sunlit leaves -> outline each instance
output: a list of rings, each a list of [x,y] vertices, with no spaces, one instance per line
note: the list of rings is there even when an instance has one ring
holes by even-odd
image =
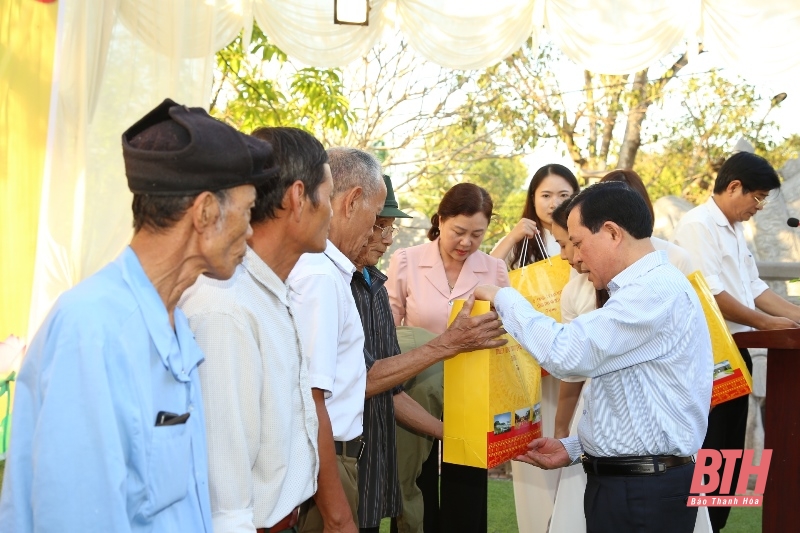
[[[244,50],[242,35],[217,54],[217,67],[210,113],[244,131],[250,131],[261,126],[296,126],[318,135],[323,131],[334,132],[342,136],[346,135],[354,119],[348,99],[345,95],[340,69],[296,68],[290,63],[285,53],[269,41],[259,27],[255,26],[246,54]]]

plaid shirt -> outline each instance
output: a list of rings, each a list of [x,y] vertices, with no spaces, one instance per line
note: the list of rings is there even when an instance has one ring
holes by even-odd
[[[378,527],[382,518],[400,515],[401,499],[398,477],[395,433],[396,429],[393,396],[403,390],[399,386],[365,400],[363,421],[364,429],[365,448],[359,464],[359,527],[364,528]],[[364,355],[368,372],[376,360],[400,354],[394,322],[387,291],[384,285],[387,277],[374,267],[366,267],[372,282],[371,287],[362,274],[356,271],[351,282],[351,290],[362,321],[365,339]]]

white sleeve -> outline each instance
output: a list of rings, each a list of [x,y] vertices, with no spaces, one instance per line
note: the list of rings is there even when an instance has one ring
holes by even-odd
[[[640,287],[636,293],[628,297],[628,302],[612,298],[604,307],[578,317],[568,325],[560,324],[551,318],[536,311],[520,293],[511,288],[502,288],[496,295],[494,304],[506,330],[549,372],[557,378],[565,376],[581,376],[594,377],[657,358],[658,353],[636,349],[650,341],[668,326],[677,308],[664,302],[646,287]],[[686,294],[686,307],[691,305]],[[635,301],[637,305],[630,305],[630,301]]]
[[[339,333],[339,305],[335,279],[326,274],[316,273],[296,278],[291,283],[290,296],[292,307],[303,349],[308,356],[310,386],[325,391],[325,398],[331,397],[336,374],[337,352]]]
[[[723,251],[719,247],[710,229],[700,222],[693,221],[688,223],[680,223],[676,229],[672,241],[689,253],[693,266],[701,271],[713,295],[716,295],[726,290],[721,276]]]

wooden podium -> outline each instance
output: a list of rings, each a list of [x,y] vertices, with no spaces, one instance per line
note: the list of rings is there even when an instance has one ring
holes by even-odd
[[[765,438],[765,448],[773,451],[763,502],[762,531],[768,533],[792,531],[800,522],[800,412],[797,392],[800,387],[800,329],[746,332],[733,335],[738,348],[768,348],[766,414],[764,422]]]

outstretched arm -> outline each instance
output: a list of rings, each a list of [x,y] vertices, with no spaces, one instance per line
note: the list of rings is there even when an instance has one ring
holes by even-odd
[[[366,397],[368,398],[385,391],[409,379],[435,363],[462,353],[485,348],[494,348],[506,344],[507,340],[498,338],[505,333],[495,311],[473,317],[469,317],[475,298],[470,296],[453,322],[443,334],[422,346],[401,354],[375,361],[367,375]]]

